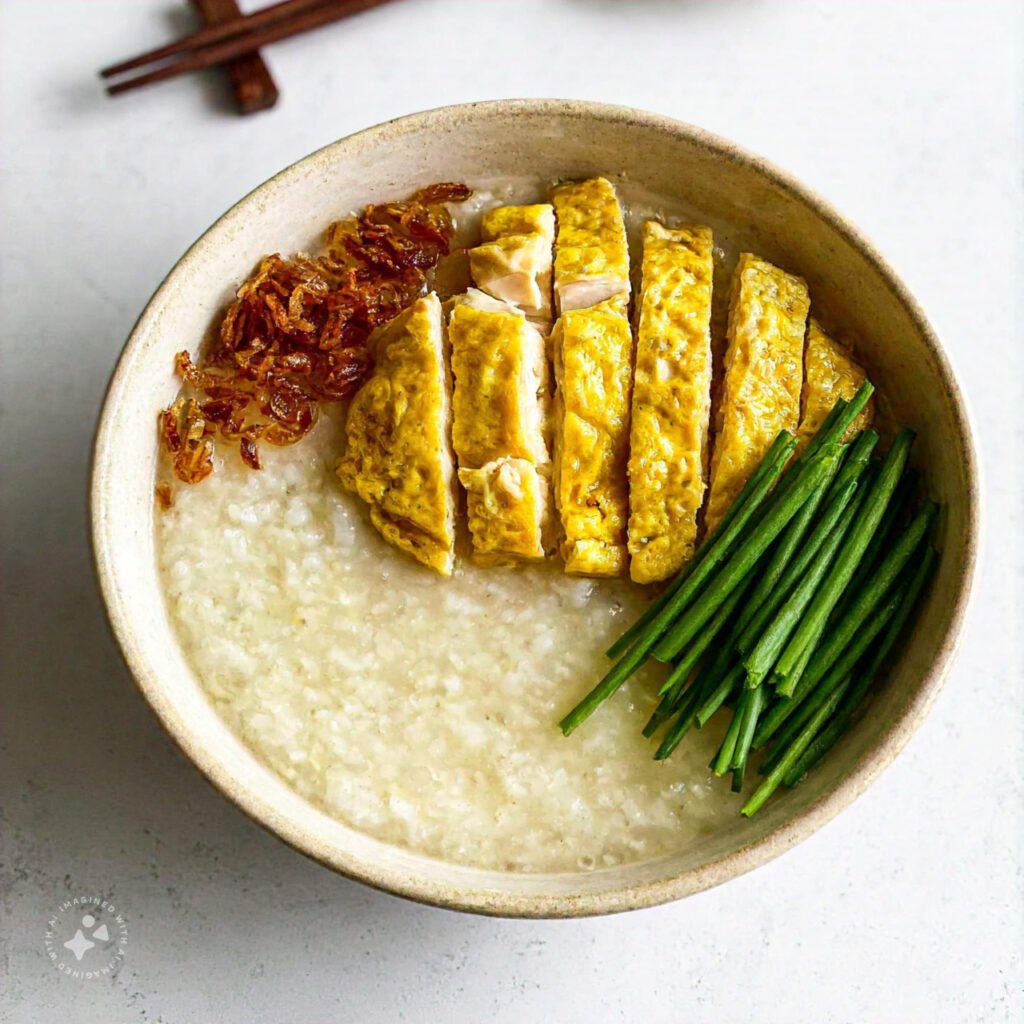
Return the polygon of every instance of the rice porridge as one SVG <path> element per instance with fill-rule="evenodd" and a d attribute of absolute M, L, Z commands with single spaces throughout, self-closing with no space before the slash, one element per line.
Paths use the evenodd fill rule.
<path fill-rule="evenodd" d="M 454 577 L 443 581 L 385 543 L 370 525 L 358 500 L 342 491 L 332 470 L 341 446 L 340 421 L 326 415 L 310 437 L 294 447 L 264 451 L 265 470 L 253 473 L 229 452 L 201 486 L 176 488 L 173 508 L 157 516 L 159 558 L 170 612 L 189 660 L 219 712 L 255 752 L 301 794 L 347 824 L 382 839 L 465 865 L 521 871 L 558 871 L 607 866 L 658 855 L 678 847 L 731 809 L 712 793 L 707 764 L 720 738 L 713 722 L 665 762 L 657 763 L 640 732 L 656 701 L 650 674 L 633 679 L 585 728 L 564 739 L 555 723 L 606 669 L 602 652 L 649 600 L 633 583 L 568 577 L 557 563 L 507 570 L 478 568 L 461 555 Z"/>

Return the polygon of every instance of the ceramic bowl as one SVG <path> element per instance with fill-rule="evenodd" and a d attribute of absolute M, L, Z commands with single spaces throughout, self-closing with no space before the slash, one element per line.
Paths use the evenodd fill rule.
<path fill-rule="evenodd" d="M 561 917 L 621 911 L 678 899 L 748 871 L 807 837 L 860 794 L 894 758 L 929 711 L 958 646 L 977 562 L 979 523 L 977 468 L 968 416 L 953 372 L 927 319 L 900 280 L 858 231 L 809 190 L 773 166 L 698 128 L 640 111 L 580 102 L 521 100 L 456 106 L 407 116 L 336 142 L 293 165 L 252 192 L 212 226 L 178 262 L 147 306 L 126 345 L 107 394 L 95 446 L 91 502 L 96 565 L 111 622 L 134 678 L 168 731 L 212 783 L 259 823 L 302 852 L 344 875 L 411 899 L 452 908 L 512 916 Z M 173 353 L 194 346 L 261 254 L 307 246 L 328 220 L 370 202 L 405 195 L 424 183 L 530 177 L 546 180 L 612 172 L 655 194 L 679 197 L 714 220 L 742 225 L 761 254 L 806 277 L 816 304 L 854 335 L 894 419 L 919 431 L 916 455 L 932 493 L 942 504 L 940 569 L 910 638 L 864 717 L 804 784 L 774 800 L 752 822 L 741 817 L 670 855 L 604 870 L 556 874 L 510 874 L 445 863 L 375 840 L 332 819 L 302 798 L 256 759 L 217 715 L 179 649 L 165 607 L 154 554 L 154 475 L 157 460 L 156 411 L 170 402 L 179 385 L 172 373 Z"/>

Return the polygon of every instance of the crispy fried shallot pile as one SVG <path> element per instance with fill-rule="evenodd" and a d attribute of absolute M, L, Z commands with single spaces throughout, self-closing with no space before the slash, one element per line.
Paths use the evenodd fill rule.
<path fill-rule="evenodd" d="M 304 437 L 315 424 L 320 403 L 345 400 L 359 388 L 372 367 L 366 341 L 375 327 L 387 322 L 428 289 L 427 276 L 448 253 L 456 230 L 445 204 L 467 200 L 472 191 L 462 184 L 438 183 L 420 190 L 407 201 L 367 206 L 360 215 L 328 226 L 323 255 L 267 256 L 238 291 L 221 324 L 210 353 L 196 365 L 186 351 L 176 356 L 176 370 L 188 387 L 180 398 L 160 415 L 160 436 L 176 477 L 186 483 L 198 483 L 213 471 L 214 437 L 237 444 L 243 461 L 255 470 L 261 468 L 259 444 L 290 445 Z"/>

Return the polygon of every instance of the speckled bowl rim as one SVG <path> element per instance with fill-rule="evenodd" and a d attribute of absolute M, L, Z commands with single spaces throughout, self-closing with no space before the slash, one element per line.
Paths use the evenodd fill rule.
<path fill-rule="evenodd" d="M 928 713 L 958 652 L 973 591 L 981 543 L 979 468 L 967 406 L 939 340 L 916 300 L 875 247 L 818 195 L 781 169 L 710 132 L 665 116 L 610 104 L 558 99 L 512 99 L 453 105 L 407 115 L 347 136 L 303 158 L 259 186 L 232 207 L 192 245 L 159 286 L 131 332 L 108 387 L 94 445 L 90 504 L 94 561 L 110 624 L 134 679 L 171 737 L 208 780 L 253 820 L 302 853 L 337 872 L 375 888 L 425 904 L 483 914 L 530 918 L 582 917 L 655 906 L 700 892 L 758 867 L 804 840 L 865 791 L 902 749 Z M 900 716 L 839 784 L 796 816 L 754 842 L 670 878 L 586 894 L 525 894 L 484 889 L 470 890 L 415 878 L 357 859 L 281 815 L 252 784 L 225 771 L 214 754 L 195 739 L 190 728 L 164 697 L 164 685 L 142 656 L 143 642 L 118 598 L 105 527 L 110 514 L 103 473 L 118 396 L 124 384 L 133 351 L 141 345 L 173 288 L 174 280 L 251 202 L 291 175 L 311 171 L 343 149 L 354 153 L 424 131 L 453 132 L 464 124 L 518 116 L 554 115 L 558 118 L 622 123 L 674 135 L 763 177 L 814 211 L 875 269 L 907 313 L 928 348 L 943 381 L 967 485 L 962 561 L 948 632 L 927 672 Z"/>

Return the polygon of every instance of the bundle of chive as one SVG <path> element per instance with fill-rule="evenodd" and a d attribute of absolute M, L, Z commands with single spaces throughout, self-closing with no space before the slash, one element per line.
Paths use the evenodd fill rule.
<path fill-rule="evenodd" d="M 732 790 L 740 792 L 751 752 L 768 748 L 759 768 L 764 778 L 742 808 L 743 815 L 754 815 L 782 783 L 791 786 L 801 780 L 847 729 L 925 588 L 937 560 L 930 536 L 938 508 L 930 499 L 917 504 L 917 474 L 907 465 L 914 432 L 901 430 L 883 458 L 872 457 L 880 436 L 869 428 L 847 442 L 842 441 L 875 389 L 866 382 L 849 402 L 840 399 L 804 452 L 786 469 L 798 442 L 790 433 L 781 432 L 719 525 L 668 589 L 607 652 L 616 662 L 602 680 L 559 724 L 568 736 L 650 658 L 673 666 L 659 693 L 661 700 L 643 732 L 648 738 L 669 723 L 654 757 L 668 758 L 692 726 L 702 727 L 724 705 L 732 710 L 731 723 L 711 766 L 718 776 L 732 771 Z"/>

